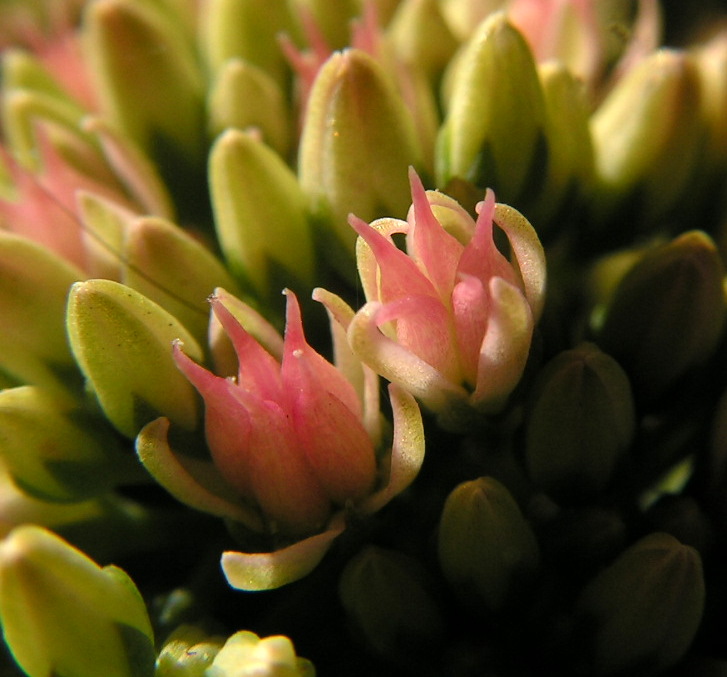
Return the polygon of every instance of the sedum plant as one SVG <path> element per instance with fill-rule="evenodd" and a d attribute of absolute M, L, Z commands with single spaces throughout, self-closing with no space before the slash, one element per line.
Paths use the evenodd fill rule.
<path fill-rule="evenodd" d="M 725 258 L 727 254 L 727 38 L 715 3 L 596 0 L 6 0 L 0 3 L 0 579 L 1 675 L 22 677 L 281 677 L 403 675 L 420 677 L 716 675 L 727 670 L 723 638 L 727 539 L 727 371 Z"/>

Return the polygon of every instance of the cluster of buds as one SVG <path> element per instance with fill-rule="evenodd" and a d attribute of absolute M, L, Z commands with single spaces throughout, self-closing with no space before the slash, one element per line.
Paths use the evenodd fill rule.
<path fill-rule="evenodd" d="M 532 674 L 556 670 L 569 677 L 698 672 L 727 664 L 718 636 L 723 617 L 720 572 L 727 540 L 727 366 L 725 362 L 727 222 L 727 41 L 721 32 L 693 46 L 662 48 L 659 0 L 601 3 L 594 0 L 143 0 L 10 0 L 0 5 L 0 533 L 0 619 L 9 652 L 28 677 L 228 677 L 329 674 Z"/>

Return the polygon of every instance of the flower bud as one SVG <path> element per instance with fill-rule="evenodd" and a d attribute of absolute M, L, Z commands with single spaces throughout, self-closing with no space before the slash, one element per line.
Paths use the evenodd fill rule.
<path fill-rule="evenodd" d="M 120 281 L 125 262 L 121 258 L 126 232 L 136 214 L 112 201 L 93 192 L 79 190 L 76 195 L 79 222 L 84 226 L 80 234 L 84 266 L 86 277 L 96 277 Z"/>
<path fill-rule="evenodd" d="M 256 292 L 259 298 L 269 301 L 274 295 L 278 297 L 281 286 L 294 282 L 312 289 L 315 272 L 315 257 L 311 229 L 307 220 L 305 200 L 294 174 L 279 156 L 253 136 L 234 129 L 222 133 L 211 150 L 209 171 L 216 230 L 220 245 L 232 272 Z"/>
<path fill-rule="evenodd" d="M 445 186 L 456 178 L 483 187 L 491 187 L 504 203 L 516 203 L 536 188 L 543 172 L 545 160 L 545 134 L 546 116 L 543 95 L 532 54 L 522 35 L 509 24 L 505 15 L 498 12 L 487 19 L 480 25 L 457 62 L 447 114 L 438 138 L 437 184 Z"/>
<path fill-rule="evenodd" d="M 609 566 L 598 574 L 583 590 L 576 604 L 578 624 L 586 632 L 593 631 L 590 643 L 592 653 L 589 674 L 600 676 L 622 674 L 635 670 L 640 674 L 661 672 L 676 663 L 689 648 L 700 624 L 704 607 L 705 590 L 701 559 L 697 551 L 665 533 L 657 532 L 643 538 L 627 549 Z"/>
<path fill-rule="evenodd" d="M 238 58 L 228 60 L 220 70 L 209 95 L 208 106 L 210 120 L 209 125 L 212 136 L 217 136 L 230 127 L 245 130 L 252 128 L 260 130 L 263 140 L 283 157 L 287 156 L 291 143 L 292 123 L 282 89 L 264 70 Z"/>
<path fill-rule="evenodd" d="M 230 59 L 238 58 L 266 72 L 281 88 L 287 80 L 289 71 L 277 39 L 281 33 L 289 34 L 294 32 L 294 25 L 287 2 L 263 0 L 205 0 L 202 16 L 202 51 L 205 57 L 210 71 L 217 75 Z"/>
<path fill-rule="evenodd" d="M 22 90 L 41 93 L 72 106 L 74 102 L 64 91 L 58 82 L 37 57 L 20 48 L 6 47 L 2 54 L 2 86 L 4 93 L 15 90 Z M 80 115 L 81 108 L 76 106 Z"/>
<path fill-rule="evenodd" d="M 430 592 L 430 583 L 427 573 L 417 561 L 399 552 L 369 546 L 348 562 L 339 581 L 339 597 L 356 631 L 377 654 L 409 667 L 428 664 L 437 655 L 445 629 L 443 619 Z"/>
<path fill-rule="evenodd" d="M 694 53 L 700 79 L 702 96 L 701 101 L 703 113 L 708 127 L 709 141 L 705 148 L 706 159 L 710 169 L 714 168 L 723 173 L 727 168 L 727 126 L 723 113 L 727 106 L 727 31 L 723 30 L 706 43 L 698 47 Z"/>
<path fill-rule="evenodd" d="M 131 2 L 127 0 L 102 0 L 87 5 L 83 33 L 88 63 L 96 82 L 102 109 L 115 126 L 163 163 L 168 173 L 180 171 L 180 167 L 189 167 L 201 159 L 204 151 L 203 96 L 202 74 L 195 60 L 191 46 L 154 4 Z"/>
<path fill-rule="evenodd" d="M 205 677 L 315 677 L 315 669 L 312 663 L 306 659 L 297 657 L 294 646 L 290 639 L 284 636 L 271 636 L 263 638 L 249 631 L 241 631 L 232 635 L 221 648 L 205 673 Z"/>
<path fill-rule="evenodd" d="M 711 519 L 712 515 L 707 513 L 696 499 L 692 496 L 666 493 L 647 509 L 644 515 L 645 522 L 655 531 L 662 531 L 670 534 L 681 542 L 694 548 L 703 555 L 708 552 L 714 542 L 715 534 Z"/>
<path fill-rule="evenodd" d="M 122 250 L 125 265 L 123 279 L 126 285 L 141 293 L 176 317 L 201 344 L 206 340 L 209 323 L 209 310 L 207 298 L 217 286 L 223 286 L 235 292 L 237 285 L 221 262 L 195 238 L 172 222 L 156 217 L 140 217 L 130 222 Z"/>
<path fill-rule="evenodd" d="M 16 484 L 31 496 L 48 501 L 76 501 L 104 493 L 117 484 L 139 475 L 138 463 L 132 454 L 125 453 L 113 432 L 67 398 L 35 386 L 25 386 L 0 391 L 0 447 L 2 459 Z"/>
<path fill-rule="evenodd" d="M 151 625 L 142 598 L 130 578 L 121 570 L 112 566 L 102 568 L 57 536 L 39 527 L 29 525 L 16 528 L 0 545 L 0 615 L 5 639 L 18 663 L 29 677 L 46 677 L 50 675 L 71 675 L 78 677 L 149 677 L 153 676 L 155 655 Z"/>
<path fill-rule="evenodd" d="M 65 100 L 41 91 L 18 89 L 9 89 L 3 92 L 2 105 L 3 131 L 6 143 L 22 166 L 35 170 L 39 169 L 42 163 L 38 151 L 38 128 L 51 137 L 51 142 L 62 148 L 64 156 L 87 155 L 88 150 L 78 132 L 78 127 L 83 114 L 82 110 Z"/>
<path fill-rule="evenodd" d="M 440 4 L 444 15 L 452 31 L 460 41 L 469 38 L 485 18 L 504 7 L 505 0 L 442 0 Z"/>
<path fill-rule="evenodd" d="M 576 348 L 562 352 L 545 366 L 535 382 L 525 437 L 525 462 L 532 481 L 557 500 L 582 499 L 598 493 L 608 485 L 618 460 L 628 447 L 635 431 L 634 403 L 628 378 L 616 361 L 592 344 L 583 344 Z"/>
<path fill-rule="evenodd" d="M 720 519 L 725 520 L 727 516 L 727 493 L 724 489 L 727 485 L 727 390 L 725 390 L 720 397 L 716 404 L 711 429 L 709 443 L 709 453 L 705 460 L 705 466 L 704 489 L 711 502 L 715 502 L 720 515 Z"/>
<path fill-rule="evenodd" d="M 627 527 L 622 517 L 615 511 L 592 505 L 587 505 L 559 510 L 555 516 L 540 525 L 539 534 L 548 551 L 548 557 L 553 557 L 560 571 L 582 577 L 584 572 L 593 571 L 614 559 L 625 548 Z M 537 497 L 543 498 L 542 494 Z"/>
<path fill-rule="evenodd" d="M 100 518 L 107 524 L 100 499 L 65 503 L 50 502 L 32 497 L 19 488 L 3 461 L 0 465 L 0 539 L 8 535 L 15 527 L 25 524 L 33 524 L 50 528 L 60 531 L 70 525 L 86 525 Z M 110 506 L 106 501 L 104 506 Z"/>
<path fill-rule="evenodd" d="M 177 628 L 165 641 L 159 653 L 156 664 L 155 677 L 206 677 L 206 671 L 225 642 L 224 637 L 214 636 L 207 636 L 203 630 L 195 626 L 184 625 Z"/>
<path fill-rule="evenodd" d="M 598 337 L 598 344 L 622 365 L 630 377 L 637 400 L 653 401 L 661 396 L 692 368 L 704 362 L 715 349 L 723 328 L 725 319 L 724 268 L 710 236 L 700 231 L 691 231 L 647 252 L 622 279 L 606 312 Z"/>
<path fill-rule="evenodd" d="M 358 0 L 342 0 L 332 3 L 327 0 L 292 0 L 290 3 L 304 29 L 307 28 L 306 24 L 313 23 L 320 36 L 332 51 L 342 49 L 350 44 L 351 24 L 359 18 L 364 4 Z"/>
<path fill-rule="evenodd" d="M 413 64 L 422 69 L 432 83 L 436 83 L 460 44 L 450 30 L 442 14 L 440 3 L 435 0 L 406 0 L 401 2 L 387 30 L 387 34 L 397 55 L 404 63 Z"/>
<path fill-rule="evenodd" d="M 68 304 L 67 327 L 72 350 L 81 369 L 107 417 L 118 430 L 132 439 L 144 425 L 162 414 L 189 431 L 197 424 L 197 399 L 193 388 L 175 367 L 171 349 L 172 341 L 181 337 L 189 353 L 201 360 L 201 350 L 195 340 L 176 318 L 135 290 L 113 281 L 96 279 L 78 283 L 71 288 Z"/>
<path fill-rule="evenodd" d="M 325 525 L 333 504 L 340 505 L 363 498 L 372 490 L 376 477 L 375 447 L 361 421 L 362 407 L 354 388 L 341 372 L 311 348 L 305 339 L 297 299 L 288 292 L 286 334 L 282 359 L 279 363 L 243 329 L 216 296 L 211 299 L 215 313 L 234 343 L 240 363 L 237 380 L 233 382 L 209 372 L 194 362 L 176 344 L 174 354 L 177 365 L 205 399 L 207 443 L 215 463 L 222 475 L 237 494 L 260 508 L 272 530 L 290 534 L 310 534 Z"/>
<path fill-rule="evenodd" d="M 308 103 L 301 140 L 299 159 L 300 184 L 310 203 L 310 209 L 316 221 L 321 224 L 320 243 L 327 258 L 346 278 L 350 278 L 356 234 L 347 224 L 348 214 L 352 212 L 367 220 L 388 214 L 403 218 L 409 205 L 407 167 L 421 165 L 422 150 L 416 138 L 410 116 L 402 99 L 379 64 L 361 50 L 351 49 L 331 56 L 318 73 Z"/>
<path fill-rule="evenodd" d="M 679 203 L 703 150 L 701 140 L 704 130 L 701 113 L 698 74 L 691 56 L 676 51 L 662 50 L 652 54 L 621 79 L 591 118 L 591 123 L 597 175 L 595 217 L 602 224 L 609 224 L 615 219 L 623 220 L 621 213 L 625 205 L 638 207 L 629 209 L 630 217 L 623 222 L 629 224 L 645 219 L 647 224 L 666 214 Z M 619 242 L 612 228 L 603 233 L 611 247 Z M 630 230 L 618 237 L 633 236 Z"/>
<path fill-rule="evenodd" d="M 610 5 L 604 10 L 596 7 L 596 3 L 576 0 L 510 0 L 507 4 L 508 17 L 529 42 L 537 62 L 556 61 L 587 86 L 590 93 L 603 74 L 606 58 L 606 35 L 608 28 L 615 33 L 616 13 Z"/>
<path fill-rule="evenodd" d="M 172 200 L 156 166 L 148 156 L 140 150 L 132 140 L 120 133 L 104 118 L 88 116 L 82 120 L 82 128 L 101 148 L 104 158 L 115 175 L 132 198 L 140 213 L 174 219 L 174 207 Z"/>
<path fill-rule="evenodd" d="M 583 86 L 563 65 L 546 62 L 539 70 L 545 101 L 547 117 L 546 131 L 548 143 L 548 162 L 545 182 L 537 196 L 525 198 L 529 206 L 527 212 L 532 223 L 536 224 L 541 237 L 556 225 L 557 218 L 565 210 L 575 210 L 574 203 L 590 190 L 593 179 L 594 161 L 589 125 L 589 110 Z"/>
<path fill-rule="evenodd" d="M 65 337 L 64 320 L 66 298 L 69 286 L 84 276 L 82 272 L 43 247 L 29 240 L 0 230 L 0 310 L 3 320 L 0 324 L 0 369 L 15 383 L 31 383 L 66 391 L 70 384 L 77 385 L 77 379 L 70 377 L 76 371 Z"/>
<path fill-rule="evenodd" d="M 532 530 L 509 491 L 493 477 L 484 477 L 462 483 L 451 492 L 445 503 L 438 530 L 438 554 L 440 565 L 446 578 L 457 593 L 465 602 L 490 612 L 500 612 L 533 578 L 539 566 L 539 548 Z"/>

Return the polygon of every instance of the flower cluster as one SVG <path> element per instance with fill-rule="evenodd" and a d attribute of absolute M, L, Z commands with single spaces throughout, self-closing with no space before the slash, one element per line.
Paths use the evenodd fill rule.
<path fill-rule="evenodd" d="M 0 4 L 0 576 L 0 621 L 7 650 L 0 672 L 38 677 L 214 677 L 402 674 L 407 675 L 712 675 L 725 670 L 722 566 L 727 542 L 727 366 L 725 362 L 727 221 L 727 33 L 695 19 L 702 33 L 679 34 L 675 10 L 654 0 L 208 0 L 8 0 Z"/>

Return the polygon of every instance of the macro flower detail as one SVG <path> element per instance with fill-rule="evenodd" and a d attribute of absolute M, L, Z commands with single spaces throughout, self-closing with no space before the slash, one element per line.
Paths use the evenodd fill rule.
<path fill-rule="evenodd" d="M 497 205 L 492 190 L 478 206 L 476 222 L 455 200 L 435 191 L 426 191 L 413 169 L 410 173 L 413 203 L 406 221 L 382 218 L 369 225 L 354 216 L 349 221 L 360 237 L 357 253 L 358 266 L 367 300 L 350 325 L 349 338 L 353 351 L 376 372 L 406 389 L 436 414 L 443 427 L 457 430 L 471 422 L 472 414 L 487 414 L 499 412 L 519 380 L 527 360 L 533 329 L 542 311 L 545 288 L 545 262 L 543 250 L 536 233 L 524 217 L 507 205 Z M 494 241 L 494 224 L 504 232 L 510 247 L 511 258 L 500 252 Z M 406 253 L 398 249 L 391 236 L 405 233 Z"/>
<path fill-rule="evenodd" d="M 281 364 L 248 334 L 219 301 L 212 300 L 213 310 L 232 340 L 241 365 L 236 381 L 214 375 L 192 361 L 177 343 L 174 350 L 177 364 L 202 395 L 206 405 L 206 437 L 213 459 L 227 481 L 242 495 L 250 498 L 260 507 L 272 531 L 306 533 L 321 527 L 332 503 L 342 504 L 349 499 L 360 499 L 372 489 L 376 471 L 374 447 L 361 422 L 361 407 L 351 383 L 305 342 L 297 300 L 288 292 L 287 327 Z"/>
<path fill-rule="evenodd" d="M 556 675 L 575 677 L 695 676 L 724 672 L 724 558 L 727 529 L 727 3 L 639 0 L 0 0 L 0 629 L 0 677 L 234 677 Z"/>
<path fill-rule="evenodd" d="M 311 548 L 318 558 L 342 529 L 341 509 L 354 507 L 364 513 L 378 509 L 413 479 L 423 458 L 423 440 L 418 409 L 411 397 L 393 387 L 394 439 L 392 451 L 381 454 L 378 422 L 378 385 L 375 378 L 365 378 L 363 397 L 344 372 L 317 353 L 305 339 L 297 297 L 287 290 L 286 329 L 281 351 L 278 344 L 269 353 L 270 341 L 258 341 L 242 324 L 257 323 L 255 333 L 269 337 L 273 330 L 250 308 L 220 290 L 210 298 L 214 318 L 230 338 L 240 365 L 236 377 L 216 376 L 186 355 L 180 341 L 173 348 L 176 364 L 205 400 L 205 433 L 213 467 L 194 477 L 184 459 L 170 450 L 166 439 L 167 419 L 159 419 L 143 429 L 137 444 L 140 457 L 150 471 L 173 495 L 201 509 L 233 519 L 254 533 L 267 534 L 287 559 L 291 556 L 290 543 L 299 542 L 301 552 Z M 354 312 L 334 295 L 319 289 L 317 294 L 333 317 L 350 317 Z M 235 587 L 276 587 L 282 583 L 251 583 L 249 578 Z M 216 494 L 196 477 L 215 475 Z M 232 557 L 235 572 L 240 568 L 239 558 Z M 251 563 L 261 558 L 251 553 Z"/>

